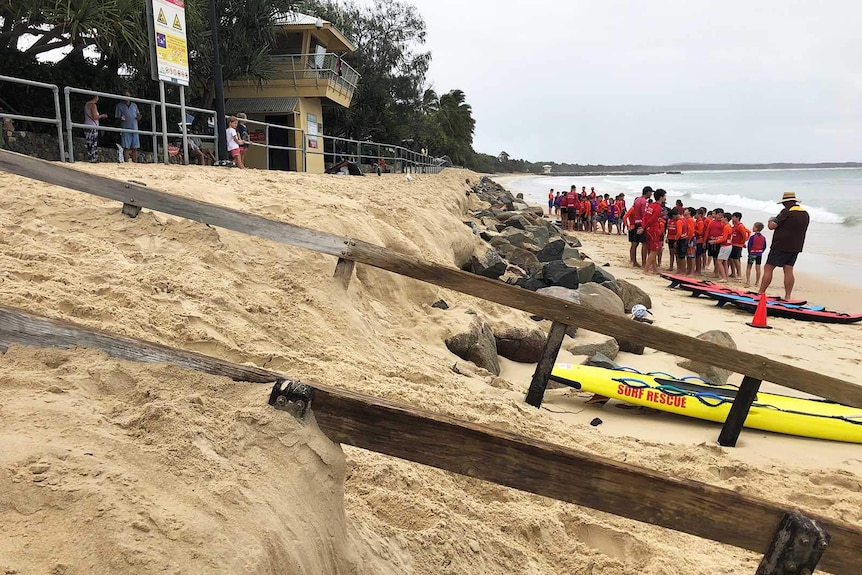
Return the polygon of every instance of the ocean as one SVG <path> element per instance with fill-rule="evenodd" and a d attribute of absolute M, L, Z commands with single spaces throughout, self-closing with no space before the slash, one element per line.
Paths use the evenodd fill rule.
<path fill-rule="evenodd" d="M 693 171 L 677 175 L 665 174 L 646 176 L 528 176 L 507 178 L 502 184 L 514 193 L 522 192 L 527 200 L 547 206 L 548 189 L 568 190 L 571 185 L 595 187 L 597 192 L 614 195 L 623 192 L 629 207 L 647 184 L 654 189 L 663 188 L 668 192 L 668 207 L 681 198 L 685 206 L 718 208 L 743 213 L 743 223 L 750 229 L 755 221 L 766 223 L 769 217 L 777 215 L 782 208 L 777 202 L 785 191 L 794 191 L 811 219 L 804 250 L 795 268 L 803 273 L 815 273 L 830 281 L 858 285 L 862 279 L 862 168 L 824 169 Z M 771 242 L 771 231 L 764 229 L 765 234 Z"/>

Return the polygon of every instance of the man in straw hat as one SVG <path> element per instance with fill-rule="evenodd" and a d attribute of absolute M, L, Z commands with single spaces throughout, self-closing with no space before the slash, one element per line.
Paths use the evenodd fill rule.
<path fill-rule="evenodd" d="M 782 199 L 778 203 L 783 205 L 782 211 L 775 217 L 771 217 L 768 221 L 768 228 L 774 231 L 769 254 L 764 268 L 764 272 L 759 292 L 764 294 L 772 281 L 773 271 L 776 267 L 782 267 L 784 275 L 785 299 L 790 299 L 792 290 L 795 282 L 793 267 L 797 259 L 798 255 L 802 251 L 809 222 L 809 214 L 800 206 L 794 192 L 784 192 Z"/>

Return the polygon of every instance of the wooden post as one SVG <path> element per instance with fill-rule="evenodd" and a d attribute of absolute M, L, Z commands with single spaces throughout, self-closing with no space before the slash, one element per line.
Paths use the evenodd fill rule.
<path fill-rule="evenodd" d="M 346 291 L 352 278 L 353 271 L 355 266 L 355 261 L 349 260 L 339 257 L 338 259 L 333 277 L 341 282 L 342 286 Z"/>
<path fill-rule="evenodd" d="M 812 520 L 800 514 L 788 512 L 784 516 L 774 537 L 756 572 L 756 575 L 811 575 L 815 570 L 830 541 L 830 535 Z"/>
<path fill-rule="evenodd" d="M 729 413 L 724 424 L 718 440 L 719 444 L 726 447 L 735 447 L 740 433 L 743 427 L 751 406 L 756 398 L 761 382 L 761 380 L 745 376 L 738 392 L 733 402 Z"/>
<path fill-rule="evenodd" d="M 136 218 L 139 214 L 141 210 L 141 207 L 126 203 L 123 203 L 122 208 L 122 213 L 127 216 L 131 218 Z"/>
<path fill-rule="evenodd" d="M 542 356 L 534 373 L 525 401 L 529 404 L 537 408 L 541 407 L 544 393 L 567 329 L 567 325 L 559 322 L 553 322 L 543 349 Z"/>

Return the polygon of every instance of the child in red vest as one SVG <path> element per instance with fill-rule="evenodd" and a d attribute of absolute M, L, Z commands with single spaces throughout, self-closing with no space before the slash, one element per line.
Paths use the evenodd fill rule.
<path fill-rule="evenodd" d="M 746 272 L 745 286 L 750 286 L 750 277 L 752 266 L 755 265 L 756 275 L 756 285 L 760 284 L 762 256 L 766 249 L 767 243 L 765 236 L 761 233 L 764 227 L 763 222 L 756 222 L 753 226 L 753 232 L 747 241 L 748 261 Z"/>

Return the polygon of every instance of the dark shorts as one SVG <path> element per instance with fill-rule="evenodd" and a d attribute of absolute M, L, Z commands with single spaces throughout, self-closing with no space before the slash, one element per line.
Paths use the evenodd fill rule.
<path fill-rule="evenodd" d="M 734 259 L 738 260 L 741 259 L 742 253 L 742 249 L 744 249 L 740 246 L 733 246 L 731 251 L 730 258 L 730 259 Z"/>
<path fill-rule="evenodd" d="M 682 258 L 688 255 L 688 239 L 680 239 L 676 241 L 676 253 L 678 257 Z"/>
<path fill-rule="evenodd" d="M 798 252 L 785 252 L 773 250 L 770 250 L 767 259 L 766 264 L 776 267 L 794 266 L 798 256 Z"/>
<path fill-rule="evenodd" d="M 548 203 L 549 208 L 555 207 L 554 206 L 554 204 L 552 200 L 551 199 Z"/>
<path fill-rule="evenodd" d="M 577 209 L 574 207 L 569 207 L 568 206 L 567 211 L 568 218 L 574 220 L 577 215 Z"/>
<path fill-rule="evenodd" d="M 641 224 L 635 224 L 635 228 L 629 230 L 628 234 L 629 242 L 634 244 L 645 242 L 645 236 L 642 234 L 638 234 L 637 231 L 642 229 Z"/>
<path fill-rule="evenodd" d="M 717 258 L 721 247 L 719 244 L 707 244 L 707 253 L 708 257 Z"/>
<path fill-rule="evenodd" d="M 762 255 L 749 255 L 748 258 L 748 264 L 750 265 L 752 264 L 761 265 L 762 261 Z"/>
<path fill-rule="evenodd" d="M 696 245 L 696 255 L 699 256 L 705 253 L 705 244 L 701 243 L 700 243 Z"/>
<path fill-rule="evenodd" d="M 667 241 L 668 247 L 670 252 L 675 253 L 676 253 L 677 241 L 676 239 L 668 239 Z"/>

